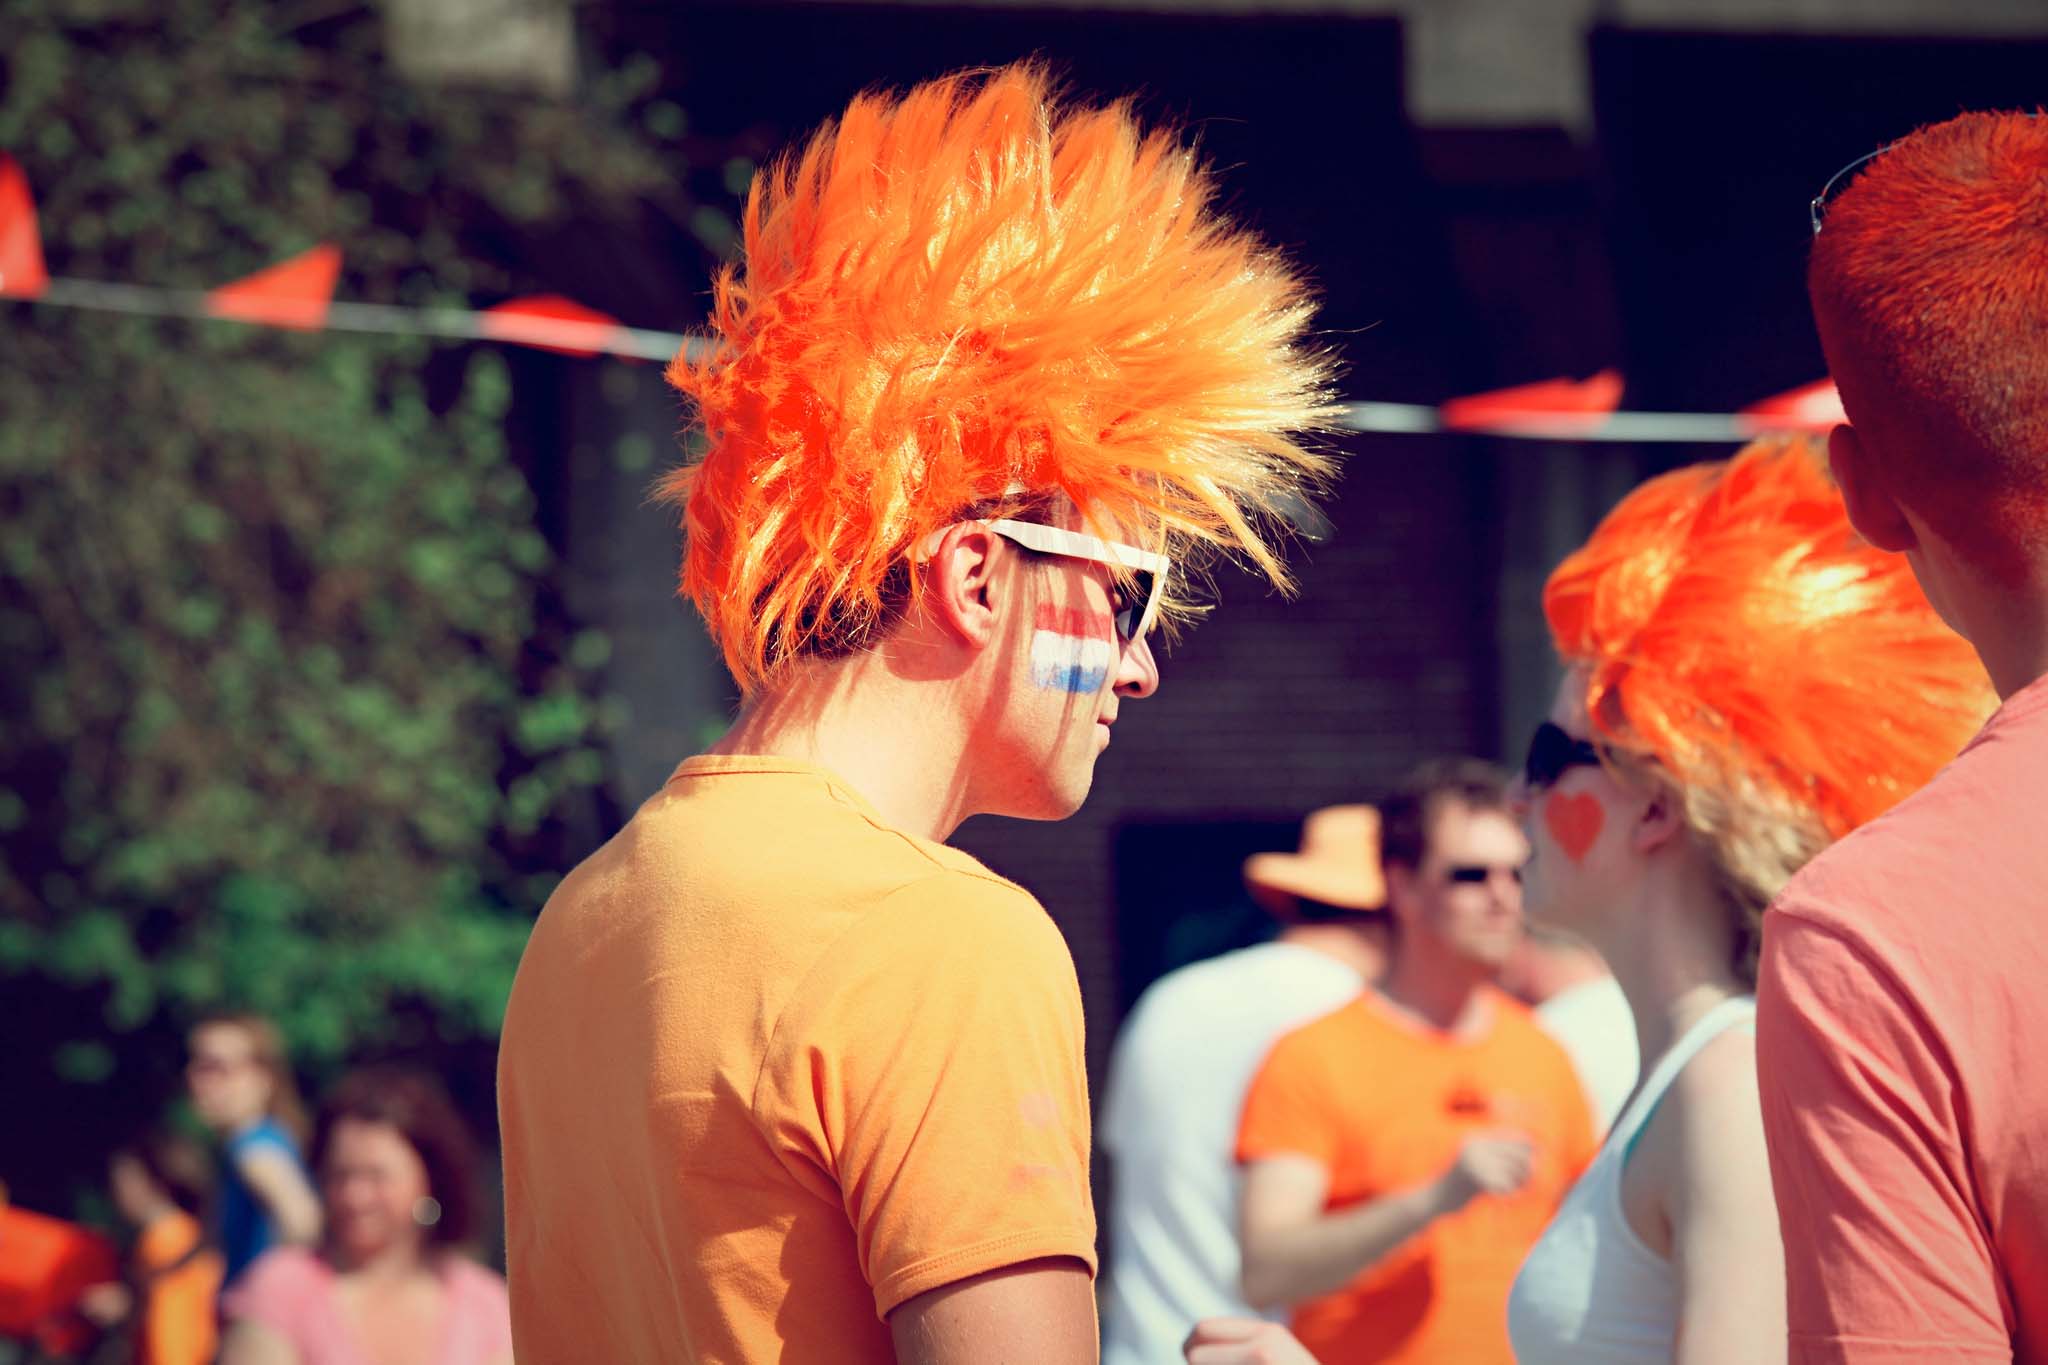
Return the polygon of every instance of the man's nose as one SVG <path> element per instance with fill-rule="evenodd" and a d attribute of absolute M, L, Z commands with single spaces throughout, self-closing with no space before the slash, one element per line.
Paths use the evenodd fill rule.
<path fill-rule="evenodd" d="M 1158 664 L 1150 646 L 1149 636 L 1141 636 L 1120 649 L 1116 675 L 1115 690 L 1119 696 L 1136 699 L 1148 698 L 1157 690 L 1159 683 Z"/>

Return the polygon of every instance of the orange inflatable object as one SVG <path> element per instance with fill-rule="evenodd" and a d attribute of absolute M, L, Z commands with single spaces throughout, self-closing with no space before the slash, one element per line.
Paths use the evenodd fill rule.
<path fill-rule="evenodd" d="M 37 1341 L 46 1351 L 65 1353 L 79 1351 L 92 1340 L 92 1330 L 72 1313 L 82 1291 L 91 1285 L 120 1279 L 119 1255 L 111 1242 L 81 1226 L 15 1207 L 0 1208 L 0 1334 Z"/>
<path fill-rule="evenodd" d="M 1212 211 L 1214 188 L 1190 151 L 1165 133 L 1141 131 L 1126 104 L 1086 110 L 1058 106 L 1043 71 L 1030 64 L 933 81 L 902 96 L 862 95 L 796 154 L 756 176 L 744 215 L 744 265 L 716 281 L 711 329 L 720 344 L 670 364 L 668 379 L 694 403 L 707 439 L 702 459 L 667 479 L 663 493 L 686 509 L 681 591 L 697 605 L 741 685 L 751 687 L 787 659 L 819 647 L 857 643 L 881 612 L 910 550 L 964 511 L 1021 494 L 1065 493 L 1100 533 L 1176 556 L 1212 550 L 1239 555 L 1283 587 L 1289 576 L 1271 542 L 1273 518 L 1317 484 L 1330 465 L 1296 438 L 1330 423 L 1329 360 L 1304 341 L 1312 308 L 1299 275 Z"/>
<path fill-rule="evenodd" d="M 1757 440 L 1729 461 L 1684 468 L 1650 480 L 1629 494 L 1548 580 L 1543 603 L 1559 655 L 1590 673 L 1588 705 L 1596 732 L 1625 750 L 1651 755 L 1685 786 L 1739 792 L 1748 783 L 1818 815 L 1832 838 L 1870 820 L 1925 783 L 1975 733 L 1996 702 L 1971 646 L 1944 626 L 1922 593 L 1904 556 L 1879 552 L 1856 535 L 1815 442 L 1800 436 Z"/>

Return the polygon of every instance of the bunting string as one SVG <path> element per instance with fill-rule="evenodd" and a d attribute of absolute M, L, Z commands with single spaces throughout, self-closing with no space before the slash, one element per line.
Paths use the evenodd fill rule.
<path fill-rule="evenodd" d="M 227 321 L 297 330 L 328 330 L 518 344 L 566 355 L 665 362 L 683 351 L 693 357 L 716 343 L 708 337 L 634 327 L 558 294 L 515 298 L 486 308 L 417 307 L 337 301 L 333 297 L 343 261 L 338 246 L 323 244 L 242 279 L 206 291 L 49 276 L 44 268 L 32 195 L 18 162 L 0 152 L 0 297 L 93 311 Z M 1608 369 L 1583 380 L 1559 378 L 1457 398 L 1439 405 L 1356 400 L 1343 404 L 1338 420 L 1347 430 L 1378 434 L 1464 433 L 1555 442 L 1740 443 L 1770 431 L 1824 431 L 1844 419 L 1837 392 L 1825 379 L 1761 401 L 1734 413 L 1627 411 L 1618 407 L 1625 387 L 1621 373 Z"/>

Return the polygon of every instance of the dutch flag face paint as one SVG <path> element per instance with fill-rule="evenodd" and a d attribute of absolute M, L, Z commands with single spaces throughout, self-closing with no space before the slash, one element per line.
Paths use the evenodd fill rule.
<path fill-rule="evenodd" d="M 1030 651 L 1032 681 L 1040 688 L 1080 695 L 1098 693 L 1107 679 L 1114 660 L 1114 622 L 1109 613 L 1060 607 L 1047 603 L 1038 604 Z"/>

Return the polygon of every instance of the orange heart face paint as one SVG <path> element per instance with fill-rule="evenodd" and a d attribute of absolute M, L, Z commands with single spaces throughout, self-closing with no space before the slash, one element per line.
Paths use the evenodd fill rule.
<path fill-rule="evenodd" d="M 1605 812 L 1599 800 L 1589 793 L 1564 794 L 1553 791 L 1546 798 L 1543 809 L 1543 819 L 1550 836 L 1573 862 L 1581 862 L 1604 828 Z"/>

